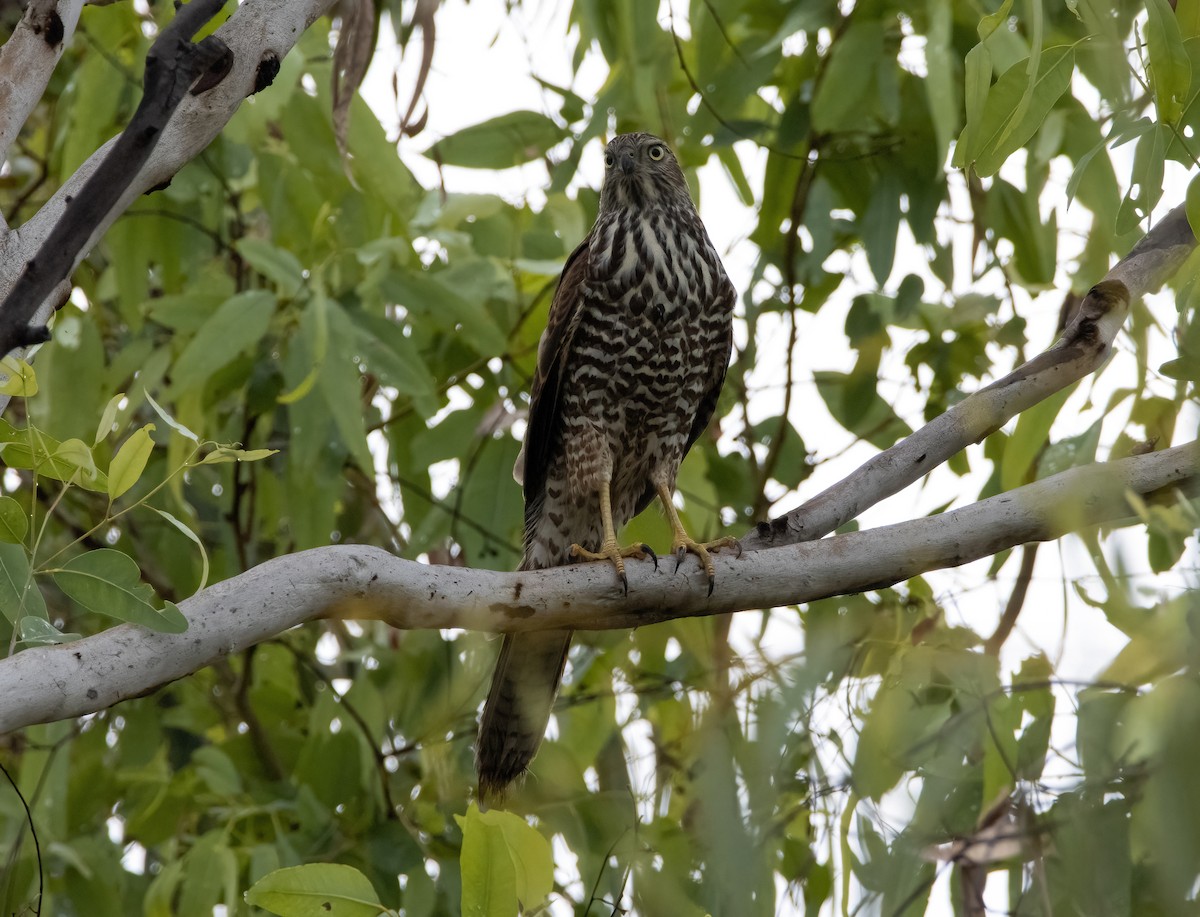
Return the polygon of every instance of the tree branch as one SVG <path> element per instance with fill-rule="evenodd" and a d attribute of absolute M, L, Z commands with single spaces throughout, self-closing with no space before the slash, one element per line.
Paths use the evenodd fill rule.
<path fill-rule="evenodd" d="M 70 644 L 28 649 L 0 662 L 0 732 L 91 713 L 143 694 L 294 626 L 321 617 L 379 619 L 404 629 L 457 627 L 502 632 L 565 627 L 596 630 L 635 627 L 671 619 L 785 605 L 881 588 L 933 569 L 957 566 L 1023 543 L 1050 540 L 1093 525 L 1123 521 L 1132 515 L 1126 493 L 1147 497 L 1168 488 L 1200 495 L 1200 441 L 1156 453 L 1081 467 L 941 515 L 807 543 L 716 558 L 717 588 L 711 597 L 698 565 L 689 559 L 678 573 L 643 562 L 627 564 L 630 594 L 626 598 L 607 564 L 590 564 L 514 573 L 422 565 L 367 546 L 330 546 L 277 558 L 207 589 L 179 605 L 191 624 L 185 633 L 170 636 L 127 624 Z"/>
<path fill-rule="evenodd" d="M 72 263 L 71 270 L 120 215 L 142 194 L 168 182 L 175 173 L 207 146 L 224 127 L 245 98 L 269 85 L 281 61 L 306 29 L 333 5 L 334 0 L 245 0 L 214 34 L 233 55 L 229 72 L 219 84 L 197 95 L 185 95 L 143 165 L 122 178 L 123 189 L 105 215 L 94 226 Z M 39 253 L 64 217 L 69 202 L 78 196 L 123 135 L 107 142 L 83 164 L 46 204 L 19 230 L 8 233 L 0 242 L 0 295 L 8 295 L 25 265 Z M 69 292 L 69 280 L 61 279 L 49 294 L 35 304 L 36 310 L 23 327 L 45 325 L 56 303 L 62 301 Z M 0 398 L 0 409 L 7 403 L 7 398 Z"/>
<path fill-rule="evenodd" d="M 4 157 L 42 96 L 55 67 L 76 28 L 84 0 L 30 0 L 22 19 L 0 52 L 0 160 Z"/>
<path fill-rule="evenodd" d="M 1125 321 L 1131 301 L 1157 288 L 1176 272 L 1197 245 L 1181 204 L 1160 221 L 1087 295 L 1057 343 L 1001 379 L 971 395 L 905 439 L 869 460 L 848 476 L 783 516 L 762 524 L 741 540 L 745 551 L 809 541 L 824 536 L 882 500 L 902 490 L 972 443 L 978 442 L 1018 414 L 1101 367 L 1109 358 L 1113 341 Z"/>
<path fill-rule="evenodd" d="M 193 45 L 190 38 L 219 11 L 226 0 L 190 0 L 155 40 L 146 58 L 143 96 L 133 117 L 76 194 L 65 200 L 65 209 L 37 253 L 26 261 L 25 266 L 0 308 L 0 357 L 14 349 L 50 339 L 43 323 L 29 322 L 45 299 L 69 277 L 95 231 L 151 155 L 173 113 L 194 81 L 229 51 L 214 36 Z"/>

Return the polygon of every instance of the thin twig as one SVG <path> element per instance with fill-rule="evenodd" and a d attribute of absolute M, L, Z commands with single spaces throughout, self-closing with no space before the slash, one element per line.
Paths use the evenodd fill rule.
<path fill-rule="evenodd" d="M 984 648 L 985 653 L 996 656 L 1014 628 L 1024 602 L 1034 569 L 1038 548 L 1036 543 L 1025 545 L 1022 549 L 1022 558 L 1017 577 L 1011 594 L 995 630 L 985 643 Z"/>

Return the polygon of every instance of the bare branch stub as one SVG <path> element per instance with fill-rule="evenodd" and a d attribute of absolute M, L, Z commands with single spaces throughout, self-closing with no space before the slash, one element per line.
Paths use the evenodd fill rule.
<path fill-rule="evenodd" d="M 170 117 L 198 77 L 208 71 L 229 49 L 213 36 L 194 44 L 190 38 L 221 9 L 226 0 L 194 0 L 181 8 L 172 23 L 160 34 L 147 55 L 144 80 L 144 95 L 130 123 L 100 165 L 68 205 L 36 255 L 30 259 L 0 308 L 0 357 L 16 348 L 49 339 L 45 326 L 31 326 L 29 322 L 48 295 L 72 273 L 78 257 L 112 207 L 116 205 L 152 153 Z"/>

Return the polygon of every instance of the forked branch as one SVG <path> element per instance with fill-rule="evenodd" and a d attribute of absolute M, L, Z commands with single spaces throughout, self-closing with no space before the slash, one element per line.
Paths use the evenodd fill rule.
<path fill-rule="evenodd" d="M 848 476 L 788 513 L 762 525 L 742 539 L 743 550 L 754 550 L 818 539 L 854 518 L 873 505 L 907 487 L 968 446 L 985 438 L 1018 414 L 1100 368 L 1109 358 L 1113 342 L 1125 321 L 1132 301 L 1158 288 L 1178 270 L 1197 245 L 1181 204 L 1163 219 L 1091 289 L 1058 341 L 1050 348 L 1002 378 L 971 395 L 900 442 L 869 460 Z"/>

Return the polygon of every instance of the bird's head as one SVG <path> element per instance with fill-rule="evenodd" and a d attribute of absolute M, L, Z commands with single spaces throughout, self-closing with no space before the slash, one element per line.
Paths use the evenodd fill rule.
<path fill-rule="evenodd" d="M 605 177 L 601 195 L 600 208 L 602 212 L 616 208 L 637 209 L 685 203 L 692 207 L 691 197 L 683 173 L 672 151 L 662 140 L 648 133 L 638 132 L 615 136 L 607 145 L 604 153 Z"/>

